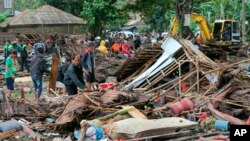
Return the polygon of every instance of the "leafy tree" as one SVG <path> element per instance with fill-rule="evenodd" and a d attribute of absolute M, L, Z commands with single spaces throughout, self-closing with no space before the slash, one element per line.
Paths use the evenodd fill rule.
<path fill-rule="evenodd" d="M 88 24 L 87 24 L 89 32 L 90 32 L 95 35 L 93 36 L 100 35 L 101 35 L 102 31 L 106 28 L 104 27 L 109 27 L 120 26 L 126 22 L 128 18 L 128 14 L 121 9 L 118 9 L 115 5 L 116 1 L 94 0 L 91 2 L 90 2 L 86 0 L 83 3 L 83 9 L 81 13 L 81 16 L 86 20 Z"/>
<path fill-rule="evenodd" d="M 44 0 L 46 4 L 48 4 L 62 10 L 77 16 L 79 16 L 82 11 L 83 7 L 84 0 Z"/>
<path fill-rule="evenodd" d="M 14 0 L 15 9 L 19 11 L 22 11 L 26 9 L 34 9 L 39 7 L 44 4 L 45 4 L 45 1 L 43 0 Z"/>
<path fill-rule="evenodd" d="M 172 20 L 176 13 L 176 2 L 177 0 L 153 0 L 155 1 L 149 0 L 137 0 L 134 2 L 132 2 L 127 5 L 127 8 L 132 10 L 140 12 L 142 17 L 146 23 L 146 24 L 150 25 L 152 31 L 153 28 L 154 30 L 155 28 L 156 32 L 161 32 L 165 30 L 168 30 L 170 25 L 171 20 Z M 207 0 L 195 0 L 195 3 L 199 3 L 198 4 L 204 1 L 209 1 Z"/>
<path fill-rule="evenodd" d="M 201 3 L 201 4 L 194 7 L 194 11 L 195 11 L 202 14 L 203 16 L 207 16 L 208 18 L 209 13 L 211 13 L 210 16 L 211 16 L 210 23 L 212 23 L 215 19 L 222 18 L 223 18 L 223 12 L 225 16 L 225 19 L 233 19 L 236 21 L 238 21 L 240 26 L 241 26 L 241 0 L 210 0 L 212 1 Z M 250 21 L 250 5 L 248 4 L 246 4 L 246 21 Z M 247 35 L 248 41 L 250 38 L 250 34 L 249 36 L 250 30 L 250 28 L 248 24 L 247 26 L 247 32 L 246 30 L 248 37 Z"/>
<path fill-rule="evenodd" d="M 154 13 L 151 14 L 153 15 L 149 17 L 145 17 L 143 18 L 146 24 L 150 25 L 151 32 L 153 30 L 155 30 L 157 32 L 164 32 L 164 30 L 168 29 L 170 24 L 171 18 L 172 20 L 172 16 L 174 13 L 174 11 L 168 10 L 170 11 L 165 11 L 163 7 L 159 6 L 156 6 L 154 9 Z"/>

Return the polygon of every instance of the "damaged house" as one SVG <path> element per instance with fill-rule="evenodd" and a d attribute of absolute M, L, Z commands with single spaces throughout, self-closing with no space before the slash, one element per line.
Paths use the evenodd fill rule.
<path fill-rule="evenodd" d="M 21 13 L 17 16 L 13 17 L 13 18 L 2 25 L 0 27 L 1 27 L 3 31 L 10 33 L 21 33 L 36 34 L 38 33 L 44 35 L 48 35 L 56 33 L 61 34 L 78 34 L 83 33 L 79 29 L 86 24 L 86 21 L 80 18 L 65 12 L 54 7 L 47 5 L 42 6 L 36 9 L 27 9 Z"/>

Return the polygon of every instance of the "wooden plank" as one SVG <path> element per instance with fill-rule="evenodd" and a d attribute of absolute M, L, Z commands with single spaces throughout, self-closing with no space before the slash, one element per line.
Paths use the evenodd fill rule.
<path fill-rule="evenodd" d="M 52 54 L 52 62 L 50 75 L 49 84 L 49 93 L 53 94 L 53 91 L 52 93 L 51 89 L 55 91 L 57 77 L 58 69 L 58 62 L 59 62 L 58 58 L 56 54 Z"/>
<path fill-rule="evenodd" d="M 7 131 L 9 132 L 1 133 L 0 134 L 0 139 L 5 139 L 15 135 L 18 133 L 14 128 L 13 130 Z"/>
<path fill-rule="evenodd" d="M 15 78 L 15 83 L 19 83 L 20 82 L 24 83 L 27 82 L 32 82 L 32 80 L 30 76 L 26 76 L 28 77 L 21 77 Z"/>
<path fill-rule="evenodd" d="M 133 117 L 136 118 L 144 119 L 147 119 L 147 117 L 137 109 L 133 106 L 132 105 L 133 108 L 127 112 Z M 129 107 L 132 107 L 130 106 L 122 106 L 123 109 L 125 109 Z"/>

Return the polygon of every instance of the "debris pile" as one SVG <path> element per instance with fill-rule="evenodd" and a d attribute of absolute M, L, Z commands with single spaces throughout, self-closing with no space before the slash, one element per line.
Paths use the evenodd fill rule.
<path fill-rule="evenodd" d="M 108 57 L 108 60 L 104 60 L 102 55 L 96 53 L 97 74 L 101 81 L 114 74 L 122 80 L 121 82 L 116 84 L 112 87 L 92 92 L 80 92 L 74 96 L 58 96 L 54 97 L 44 96 L 43 105 L 39 106 L 35 105 L 32 100 L 19 100 L 9 101 L 7 107 L 16 104 L 25 108 L 14 109 L 12 113 L 15 118 L 19 119 L 23 116 L 28 122 L 24 123 L 30 128 L 40 133 L 40 138 L 49 139 L 57 137 L 64 139 L 68 138 L 82 140 L 86 138 L 97 140 L 107 138 L 111 140 L 145 140 L 149 139 L 162 140 L 196 140 L 204 138 L 216 140 L 223 139 L 228 140 L 230 125 L 235 124 L 239 125 L 250 124 L 249 111 L 249 105 L 250 92 L 249 87 L 250 81 L 247 70 L 243 67 L 249 60 L 245 58 L 238 60 L 228 62 L 220 63 L 213 61 L 198 49 L 188 40 L 168 38 L 162 45 L 157 45 L 145 47 L 137 51 L 134 58 L 129 58 L 122 65 L 120 60 Z M 3 117 L 10 116 L 11 112 L 5 110 L 1 112 Z M 74 132 L 74 135 L 68 134 Z M 2 104 L 6 104 L 5 100 Z"/>
<path fill-rule="evenodd" d="M 103 54 L 97 51 L 95 53 L 95 57 L 96 73 L 96 80 L 99 82 L 106 82 L 104 81 L 108 78 L 107 77 L 111 76 L 115 76 L 115 73 L 120 66 L 124 63 L 124 59 L 120 59 L 113 57 L 104 58 L 106 57 L 104 56 L 103 55 Z"/>

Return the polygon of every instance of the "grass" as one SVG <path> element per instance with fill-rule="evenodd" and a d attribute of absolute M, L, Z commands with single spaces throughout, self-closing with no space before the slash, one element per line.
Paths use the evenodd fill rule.
<path fill-rule="evenodd" d="M 31 92 L 25 92 L 25 98 L 27 99 L 31 99 L 35 97 L 33 91 Z M 12 98 L 16 99 L 20 98 L 20 96 L 19 91 L 13 91 L 12 96 Z M 42 92 L 41 96 L 44 96 L 48 94 L 46 92 Z"/>

